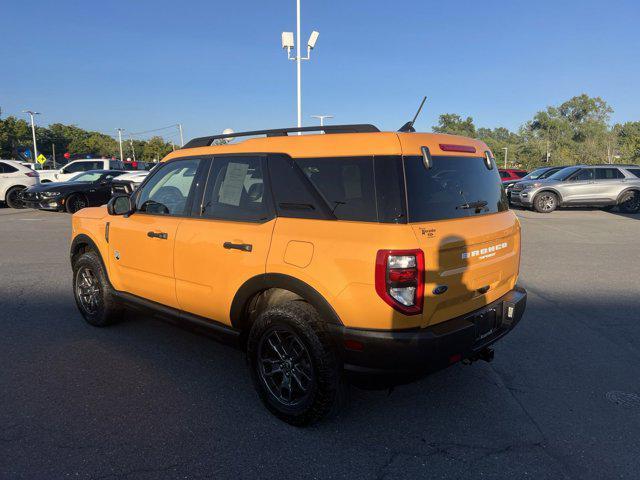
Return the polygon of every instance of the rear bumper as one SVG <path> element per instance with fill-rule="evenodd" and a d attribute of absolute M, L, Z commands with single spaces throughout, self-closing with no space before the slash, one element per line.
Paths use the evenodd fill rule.
<path fill-rule="evenodd" d="M 498 300 L 465 315 L 425 328 L 400 331 L 382 331 L 351 329 L 345 327 L 332 325 L 333 336 L 343 361 L 345 370 L 353 373 L 369 375 L 412 375 L 433 372 L 464 359 L 471 358 L 512 330 L 522 317 L 526 306 L 526 290 L 517 287 Z"/>

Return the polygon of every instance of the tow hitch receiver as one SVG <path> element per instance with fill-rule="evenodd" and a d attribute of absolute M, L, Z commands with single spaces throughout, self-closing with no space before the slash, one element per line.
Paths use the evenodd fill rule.
<path fill-rule="evenodd" d="M 484 361 L 489 362 L 493 361 L 494 357 L 494 351 L 491 347 L 487 347 L 473 355 L 463 360 L 463 364 L 469 365 L 474 362 L 480 360 Z"/>

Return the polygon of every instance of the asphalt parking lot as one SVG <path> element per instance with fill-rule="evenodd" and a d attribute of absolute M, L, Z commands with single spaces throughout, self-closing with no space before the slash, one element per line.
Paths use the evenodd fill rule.
<path fill-rule="evenodd" d="M 623 215 L 596 210 L 560 211 L 547 215 L 518 210 L 524 230 L 521 283 L 529 292 L 528 309 L 519 327 L 496 346 L 495 362 L 458 365 L 391 392 L 351 390 L 351 405 L 341 415 L 310 429 L 296 429 L 275 419 L 262 407 L 253 389 L 241 352 L 181 329 L 133 314 L 117 326 L 99 330 L 84 323 L 73 302 L 68 254 L 70 217 L 65 214 L 4 209 L 0 212 L 0 479 L 43 478 L 150 479 L 161 478 L 419 478 L 576 478 L 637 478 L 640 470 L 640 280 L 640 215 Z"/>

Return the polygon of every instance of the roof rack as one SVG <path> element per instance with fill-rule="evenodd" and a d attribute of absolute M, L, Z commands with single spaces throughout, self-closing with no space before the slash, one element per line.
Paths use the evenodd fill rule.
<path fill-rule="evenodd" d="M 323 132 L 326 134 L 351 133 L 371 133 L 380 131 L 376 126 L 369 124 L 353 124 L 349 125 L 330 125 L 306 127 L 295 127 L 265 130 L 260 130 L 216 135 L 196 138 L 191 140 L 181 148 L 191 148 L 209 146 L 216 140 L 223 139 L 250 136 L 266 135 L 268 137 L 288 136 L 289 133 L 306 132 Z"/>

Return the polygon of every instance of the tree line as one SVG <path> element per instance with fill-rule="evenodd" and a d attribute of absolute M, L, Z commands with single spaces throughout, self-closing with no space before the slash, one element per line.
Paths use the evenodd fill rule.
<path fill-rule="evenodd" d="M 603 99 L 582 94 L 574 97 L 557 106 L 550 106 L 538 112 L 516 132 L 503 127 L 492 128 L 476 127 L 471 116 L 464 118 L 457 114 L 447 113 L 440 115 L 438 124 L 432 128 L 434 132 L 455 134 L 481 139 L 491 148 L 498 161 L 504 161 L 505 147 L 508 153 L 509 165 L 517 165 L 529 168 L 545 164 L 612 163 L 640 163 L 640 120 L 613 125 L 609 123 L 613 110 Z M 55 147 L 57 161 L 67 152 L 74 156 L 119 157 L 119 145 L 115 138 L 99 132 L 85 130 L 75 126 L 57 123 L 44 127 L 36 127 L 38 152 L 50 157 Z M 0 158 L 17 158 L 19 148 L 32 148 L 32 135 L 30 125 L 24 120 L 12 116 L 0 120 Z M 124 156 L 138 160 L 151 161 L 161 159 L 173 149 L 172 144 L 158 135 L 146 140 L 123 141 Z"/>
<path fill-rule="evenodd" d="M 495 128 L 476 128 L 472 117 L 464 118 L 457 114 L 447 113 L 439 116 L 439 124 L 433 127 L 433 132 L 454 134 L 477 138 L 485 142 L 493 152 L 502 167 L 506 148 L 509 165 L 520 165 L 527 168 L 548 164 L 559 165 L 609 163 L 640 163 L 640 121 L 635 121 L 612 125 L 608 124 L 613 110 L 602 98 L 582 94 L 574 97 L 557 106 L 550 106 L 545 110 L 538 112 L 516 132 L 501 127 Z"/>
<path fill-rule="evenodd" d="M 99 132 L 85 130 L 76 126 L 54 123 L 46 127 L 36 126 L 36 137 L 38 154 L 42 153 L 46 157 L 50 159 L 55 148 L 56 161 L 63 161 L 64 153 L 69 153 L 72 157 L 89 155 L 95 158 L 119 158 L 119 143 L 115 138 Z M 27 121 L 10 116 L 4 119 L 0 119 L 0 159 L 20 158 L 19 154 L 26 149 L 33 150 L 31 126 Z M 172 144 L 159 136 L 154 136 L 147 140 L 123 139 L 123 154 L 125 158 L 135 158 L 139 161 L 158 161 L 174 149 Z"/>

